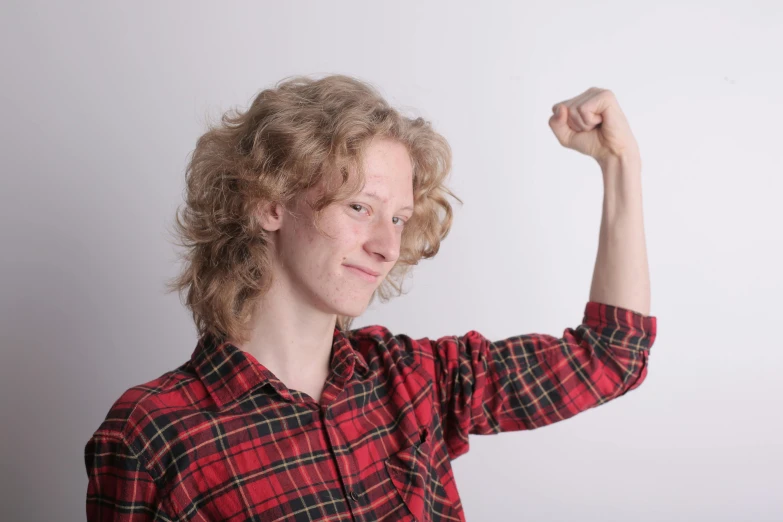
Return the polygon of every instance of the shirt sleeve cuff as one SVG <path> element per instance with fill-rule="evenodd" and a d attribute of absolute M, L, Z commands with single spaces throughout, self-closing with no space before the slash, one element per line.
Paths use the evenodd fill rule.
<path fill-rule="evenodd" d="M 593 301 L 589 301 L 585 307 L 583 323 L 593 329 L 612 338 L 617 330 L 621 330 L 624 334 L 625 343 L 633 346 L 637 346 L 643 349 L 649 349 L 654 343 L 657 332 L 657 318 L 653 316 L 646 316 L 640 313 L 626 308 Z"/>

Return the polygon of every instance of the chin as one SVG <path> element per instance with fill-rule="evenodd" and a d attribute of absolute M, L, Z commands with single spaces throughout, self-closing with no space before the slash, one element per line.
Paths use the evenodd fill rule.
<path fill-rule="evenodd" d="M 358 299 L 350 303 L 333 303 L 332 309 L 335 314 L 344 316 L 357 317 L 363 314 L 366 310 L 369 303 L 367 302 L 362 303 Z"/>
<path fill-rule="evenodd" d="M 342 316 L 357 317 L 363 314 L 367 308 L 366 306 L 362 307 L 352 306 L 347 306 L 345 307 L 339 307 L 335 309 L 335 313 Z"/>

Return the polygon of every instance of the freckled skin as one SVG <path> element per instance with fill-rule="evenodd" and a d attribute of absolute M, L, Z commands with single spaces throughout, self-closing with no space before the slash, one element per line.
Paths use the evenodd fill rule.
<path fill-rule="evenodd" d="M 301 197 L 293 209 L 268 205 L 259 209 L 260 224 L 268 232 L 272 253 L 272 283 L 268 291 L 259 299 L 244 340 L 230 339 L 233 344 L 251 354 L 288 387 L 303 392 L 318 401 L 328 374 L 336 315 L 358 317 L 365 311 L 374 292 L 398 260 L 404 222 L 411 218 L 413 204 L 412 163 L 405 147 L 397 142 L 376 138 L 368 147 L 364 161 L 365 185 L 359 194 L 345 201 L 332 204 L 322 212 L 320 227 L 326 235 L 320 233 L 311 222 L 312 213 Z M 368 281 L 343 264 L 355 264 L 380 273 L 375 281 Z M 312 200 L 316 189 L 302 196 Z M 369 193 L 377 193 L 378 199 L 369 197 Z"/>
<path fill-rule="evenodd" d="M 413 206 L 412 173 L 411 160 L 403 144 L 385 139 L 376 139 L 369 146 L 365 160 L 366 183 L 363 192 L 376 192 L 383 200 L 372 199 L 360 194 L 346 201 L 333 204 L 322 213 L 321 228 L 329 237 L 320 234 L 310 223 L 311 213 L 308 206 L 301 201 L 296 209 L 299 219 L 288 213 L 284 214 L 277 236 L 280 264 L 277 276 L 291 298 L 329 314 L 359 316 L 364 312 L 372 295 L 398 259 L 404 221 L 410 218 L 411 210 L 399 210 L 406 206 Z M 344 263 L 359 265 L 381 273 L 375 282 L 366 281 L 345 267 Z"/>

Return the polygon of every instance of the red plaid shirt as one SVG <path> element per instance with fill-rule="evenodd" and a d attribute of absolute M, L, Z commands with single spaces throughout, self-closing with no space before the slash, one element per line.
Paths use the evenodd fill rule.
<path fill-rule="evenodd" d="M 330 372 L 319 403 L 304 393 L 288 388 L 250 354 L 208 336 L 201 338 L 188 362 L 148 383 L 130 388 L 118 399 L 85 447 L 85 464 L 89 480 L 86 499 L 87 520 L 160 521 L 308 521 L 319 520 L 370 521 L 416 521 L 465 520 L 450 462 L 470 449 L 468 436 L 538 428 L 567 418 L 621 396 L 640 385 L 646 377 L 649 351 L 656 337 L 656 317 L 591 301 L 586 306 L 582 325 L 566 329 L 562 338 L 541 334 L 520 335 L 493 342 L 473 330 L 461 336 L 414 339 L 375 325 L 346 332 L 334 329 Z"/>

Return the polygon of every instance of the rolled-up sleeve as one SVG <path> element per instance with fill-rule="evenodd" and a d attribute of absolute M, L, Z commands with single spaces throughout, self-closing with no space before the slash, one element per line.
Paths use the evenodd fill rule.
<path fill-rule="evenodd" d="M 575 328 L 567 328 L 561 338 L 545 334 L 524 334 L 493 342 L 474 330 L 460 336 L 445 336 L 435 340 L 425 338 L 412 341 L 420 363 L 432 375 L 445 440 L 452 459 L 468 452 L 468 434 L 490 434 L 536 428 L 569 418 L 581 412 L 623 395 L 641 384 L 646 377 L 649 353 L 656 337 L 657 319 L 628 309 L 591 301 L 586 304 L 582 324 Z"/>

